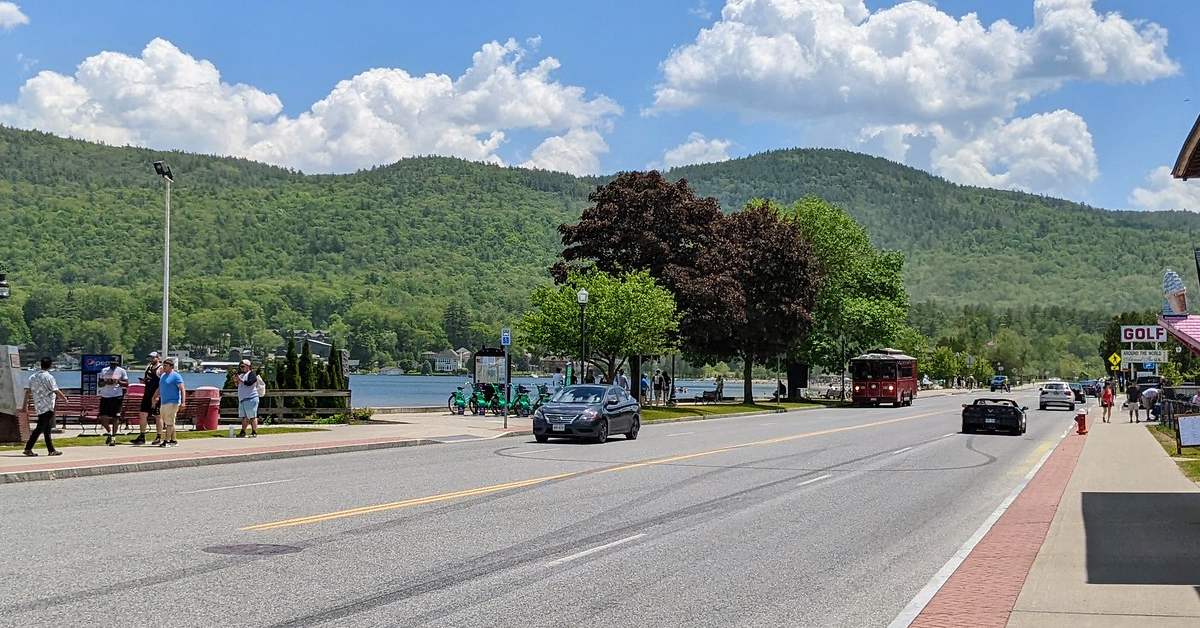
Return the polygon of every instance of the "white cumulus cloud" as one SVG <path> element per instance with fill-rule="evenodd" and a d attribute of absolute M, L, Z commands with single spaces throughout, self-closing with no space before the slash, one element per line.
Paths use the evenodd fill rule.
<path fill-rule="evenodd" d="M 1187 181 L 1178 180 L 1172 176 L 1170 167 L 1164 166 L 1152 170 L 1147 176 L 1145 185 L 1134 189 L 1129 199 L 1132 204 L 1143 209 L 1152 210 L 1183 210 L 1200 212 L 1200 181 L 1195 180 Z"/>
<path fill-rule="evenodd" d="M 551 56 L 527 63 L 527 50 L 513 40 L 486 43 L 473 56 L 471 66 L 458 77 L 430 73 L 418 76 L 397 68 L 373 68 L 338 83 L 329 94 L 296 117 L 286 116 L 280 98 L 250 85 L 225 83 L 213 63 L 191 56 L 164 39 L 154 39 L 138 57 L 106 51 L 85 59 L 71 76 L 45 70 L 24 83 L 15 102 L 0 106 L 0 123 L 111 143 L 156 146 L 240 156 L 311 171 L 342 172 L 389 162 L 416 154 L 443 154 L 503 164 L 499 152 L 509 130 L 527 130 L 570 141 L 573 150 L 542 150 L 539 167 L 580 173 L 597 171 L 598 156 L 608 149 L 600 135 L 622 109 L 606 96 L 589 97 L 582 87 L 561 84 L 551 77 L 560 64 Z"/>
<path fill-rule="evenodd" d="M 942 137 L 934 154 L 933 164 L 935 172 L 961 183 L 990 187 L 1067 195 L 1078 192 L 1081 184 L 1095 180 L 1098 174 L 1097 159 L 1086 122 L 1079 115 L 1067 110 L 1057 111 L 1014 119 L 979 133 L 968 141 L 960 143 L 949 137 Z"/>
<path fill-rule="evenodd" d="M 4 1 L 0 1 L 0 29 L 5 30 L 9 30 L 29 23 L 28 17 L 23 13 L 18 5 L 12 2 Z"/>
<path fill-rule="evenodd" d="M 574 128 L 563 135 L 550 137 L 543 141 L 533 152 L 530 159 L 520 165 L 524 167 L 558 171 L 576 174 L 595 174 L 599 172 L 599 155 L 608 152 L 608 146 L 601 135 L 593 130 Z"/>
<path fill-rule="evenodd" d="M 667 169 L 692 164 L 721 162 L 729 159 L 728 149 L 732 146 L 732 141 L 714 138 L 710 139 L 700 133 L 694 132 L 689 134 L 687 140 L 681 144 L 664 151 L 662 161 L 650 163 L 647 167 L 654 169 Z"/>
<path fill-rule="evenodd" d="M 921 161 L 961 150 L 964 158 L 973 156 L 972 142 L 993 143 L 997 132 L 1016 133 L 1037 124 L 1077 130 L 1081 126 L 1062 112 L 1012 121 L 1018 107 L 1071 81 L 1144 82 L 1178 73 L 1179 67 L 1167 54 L 1167 30 L 1158 25 L 1096 10 L 1092 0 L 1033 0 L 1034 24 L 1024 29 L 1002 19 L 986 25 L 973 12 L 957 18 L 926 2 L 906 2 L 871 12 L 863 0 L 727 0 L 718 22 L 700 31 L 694 40 L 672 51 L 661 65 L 662 76 L 649 115 L 690 108 L 715 108 L 805 125 L 822 141 L 872 150 L 890 157 Z M 1040 142 L 1029 149 L 1050 151 L 1039 163 L 1014 148 L 1008 155 L 942 169 L 949 176 L 969 176 L 968 182 L 991 180 L 1023 188 L 1048 180 L 1036 173 L 1045 169 L 1064 171 L 1082 183 L 1095 177 L 1086 157 L 1093 154 L 1090 137 L 1069 137 L 1060 133 L 1053 136 L 1061 145 Z M 929 155 L 912 155 L 912 138 L 932 138 Z M 1072 151 L 1079 155 L 1077 168 L 1059 156 Z"/>

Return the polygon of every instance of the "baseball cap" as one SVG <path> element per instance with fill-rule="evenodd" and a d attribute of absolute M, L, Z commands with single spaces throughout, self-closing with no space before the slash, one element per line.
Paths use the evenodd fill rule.
<path fill-rule="evenodd" d="M 248 359 L 244 359 L 242 360 L 241 361 L 241 365 L 250 366 L 251 366 L 251 361 Z"/>
<path fill-rule="evenodd" d="M 153 352 L 150 352 L 148 357 L 153 358 L 158 358 L 160 354 L 156 351 L 151 351 Z"/>

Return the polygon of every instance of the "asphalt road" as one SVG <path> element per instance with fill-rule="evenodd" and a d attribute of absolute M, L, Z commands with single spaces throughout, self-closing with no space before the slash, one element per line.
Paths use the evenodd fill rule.
<path fill-rule="evenodd" d="M 616 437 L 604 446 L 518 438 L 0 486 L 4 549 L 0 564 L 0 625 L 238 626 L 245 625 L 464 626 L 886 626 L 971 535 L 1069 426 L 1069 411 L 1038 411 L 1034 392 L 1014 395 L 1031 408 L 1026 436 L 959 434 L 959 411 L 968 396 L 920 398 L 909 408 L 811 410 L 777 415 L 646 426 L 637 442 Z"/>

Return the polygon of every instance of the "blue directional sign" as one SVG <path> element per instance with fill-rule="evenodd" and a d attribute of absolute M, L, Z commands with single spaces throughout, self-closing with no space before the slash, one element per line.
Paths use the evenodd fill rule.
<path fill-rule="evenodd" d="M 1150 370 L 1155 368 L 1156 367 L 1156 363 L 1143 363 L 1142 367 L 1144 368 L 1142 369 Z"/>
<path fill-rule="evenodd" d="M 504 328 L 501 332 L 501 345 L 506 347 L 511 345 L 511 332 L 508 328 Z"/>

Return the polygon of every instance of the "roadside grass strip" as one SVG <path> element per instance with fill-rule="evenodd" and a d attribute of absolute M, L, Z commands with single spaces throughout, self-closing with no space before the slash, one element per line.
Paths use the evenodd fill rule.
<path fill-rule="evenodd" d="M 56 448 L 66 449 L 78 447 L 106 446 L 102 433 L 84 435 L 58 438 L 54 438 Z M 331 431 L 327 428 L 301 427 L 260 427 L 257 431 L 258 436 L 265 436 L 294 433 L 321 432 Z M 228 438 L 228 427 L 224 429 L 203 431 L 176 431 L 176 440 L 185 440 L 215 438 Z M 137 434 L 127 434 L 117 436 L 116 441 L 117 445 L 128 445 L 131 440 L 136 438 Z M 15 451 L 23 449 L 23 445 L 0 445 L 0 451 Z M 40 439 L 35 449 L 45 449 L 45 441 Z M 152 429 L 147 432 L 147 439 L 151 438 L 154 433 Z"/>
<path fill-rule="evenodd" d="M 1176 455 L 1176 442 L 1174 433 L 1169 426 L 1161 424 L 1151 424 L 1146 427 L 1162 447 L 1167 455 L 1173 459 L 1187 478 L 1195 482 L 1200 482 L 1200 447 L 1183 447 L 1180 454 Z M 1180 460 L 1186 458 L 1191 460 Z"/>
<path fill-rule="evenodd" d="M 660 407 L 652 406 L 644 407 L 641 416 L 643 423 L 652 423 L 658 421 L 686 418 L 700 418 L 719 415 L 747 414 L 758 412 L 776 412 L 796 410 L 802 410 L 827 407 L 823 404 L 802 402 L 785 402 L 774 404 L 725 404 L 691 405 L 668 407 Z"/>
<path fill-rule="evenodd" d="M 673 463 L 745 448 L 776 444 L 850 431 L 865 429 L 943 414 L 955 411 L 950 409 L 866 423 L 749 442 L 687 454 L 652 459 L 604 468 L 570 472 L 416 498 L 258 524 L 242 527 L 240 531 L 264 531 L 303 525 L 315 524 L 338 519 L 461 499 L 534 486 L 545 483 L 584 475 L 610 473 Z"/>

